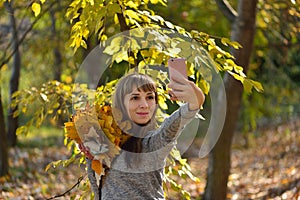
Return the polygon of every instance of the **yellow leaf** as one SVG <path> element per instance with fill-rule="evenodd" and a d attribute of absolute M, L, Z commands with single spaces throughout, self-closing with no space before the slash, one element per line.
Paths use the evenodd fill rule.
<path fill-rule="evenodd" d="M 108 128 L 112 125 L 113 120 L 112 116 L 107 116 L 105 120 L 105 127 Z"/>
<path fill-rule="evenodd" d="M 40 14 L 41 10 L 41 7 L 39 3 L 33 3 L 32 6 L 32 10 L 34 13 L 35 17 L 36 17 Z"/>
<path fill-rule="evenodd" d="M 78 144 L 82 143 L 80 138 L 76 130 L 74 122 L 68 122 L 64 123 L 65 127 L 66 137 L 71 138 L 69 139 L 75 140 Z"/>
<path fill-rule="evenodd" d="M 138 5 L 139 7 L 138 3 L 134 3 L 133 1 L 130 1 L 124 4 L 129 7 L 134 9 L 138 9 Z"/>
<path fill-rule="evenodd" d="M 103 126 L 104 128 L 105 120 L 99 120 L 99 123 L 102 128 Z"/>
<path fill-rule="evenodd" d="M 114 15 L 114 20 L 115 24 L 119 24 L 119 22 L 117 14 Z"/>
<path fill-rule="evenodd" d="M 153 4 L 156 4 L 160 1 L 156 0 L 151 0 L 149 1 Z"/>
<path fill-rule="evenodd" d="M 206 94 L 207 95 L 209 93 L 210 87 L 209 83 L 205 80 L 203 79 L 202 78 L 198 84 L 200 88 L 201 88 L 205 95 Z"/>
<path fill-rule="evenodd" d="M 231 41 L 227 38 L 221 38 L 221 43 L 226 46 L 228 46 L 228 43 Z"/>
<path fill-rule="evenodd" d="M 132 10 L 126 10 L 125 9 L 124 14 L 130 18 L 131 18 L 137 21 L 141 21 L 141 20 L 138 14 L 136 14 L 138 13 Z"/>
<path fill-rule="evenodd" d="M 236 49 L 242 48 L 242 46 L 237 42 L 230 42 L 231 47 L 232 46 Z"/>
<path fill-rule="evenodd" d="M 164 110 L 167 110 L 168 109 L 168 105 L 166 103 L 164 99 L 160 94 L 158 97 L 158 103 L 160 107 Z"/>
<path fill-rule="evenodd" d="M 264 89 L 261 83 L 260 83 L 256 81 L 251 80 L 251 82 L 256 90 L 259 92 L 263 92 L 264 90 Z"/>

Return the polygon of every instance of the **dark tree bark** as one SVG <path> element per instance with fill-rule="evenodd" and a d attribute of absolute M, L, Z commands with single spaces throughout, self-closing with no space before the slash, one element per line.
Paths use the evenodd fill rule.
<path fill-rule="evenodd" d="M 242 99 L 243 87 L 241 83 L 228 74 L 225 74 L 224 79 L 223 79 L 227 96 L 227 111 L 224 126 L 220 137 L 209 156 L 209 164 L 207 178 L 207 182 L 204 197 L 205 200 L 225 200 L 227 195 L 227 187 L 228 177 L 230 173 L 231 153 L 231 145 L 238 117 L 238 112 L 240 108 Z M 234 22 L 232 26 L 231 40 L 239 42 L 244 47 L 241 49 L 231 49 L 231 53 L 235 58 L 236 64 L 243 67 L 245 73 L 247 72 L 252 50 L 254 36 L 255 34 L 255 24 L 256 14 L 257 0 L 239 0 L 238 5 L 238 14 L 235 18 Z M 224 10 L 225 1 L 220 1 L 216 0 L 217 3 L 222 3 L 222 7 Z M 227 6 L 225 11 L 227 17 L 230 10 Z M 234 14 L 229 15 L 234 17 Z"/>
<path fill-rule="evenodd" d="M 54 46 L 53 52 L 54 58 L 54 80 L 62 81 L 61 80 L 62 62 L 62 55 L 60 49 L 60 43 L 59 32 L 57 31 L 56 22 L 56 18 L 55 14 L 56 10 L 54 5 L 50 10 L 51 24 L 51 38 L 55 45 Z M 59 2 L 58 3 L 58 7 L 60 7 Z"/>
<path fill-rule="evenodd" d="M 14 98 L 12 96 L 14 92 L 18 91 L 20 74 L 21 62 L 21 57 L 19 49 L 19 45 L 18 32 L 15 18 L 14 14 L 13 1 L 9 1 L 11 2 L 5 2 L 5 6 L 8 13 L 9 13 L 10 19 L 10 25 L 12 36 L 12 49 L 15 50 L 13 57 L 12 72 L 10 80 L 10 103 L 13 99 Z M 18 127 L 18 119 L 17 117 L 13 117 L 13 113 L 18 109 L 17 107 L 13 108 L 10 107 L 8 111 L 8 121 L 7 119 L 8 127 L 8 145 L 10 146 L 14 146 L 17 144 L 17 140 L 16 131 Z"/>
<path fill-rule="evenodd" d="M 1 85 L 0 88 L 0 177 L 8 174 L 9 165 L 8 164 L 8 150 L 6 133 L 5 126 L 5 121 L 3 107 L 2 103 L 1 90 Z"/>

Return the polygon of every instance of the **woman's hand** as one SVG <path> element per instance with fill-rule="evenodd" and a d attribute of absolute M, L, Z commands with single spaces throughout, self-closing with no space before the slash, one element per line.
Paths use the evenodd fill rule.
<path fill-rule="evenodd" d="M 201 89 L 199 87 L 198 88 L 194 82 L 190 81 L 185 77 L 179 75 L 172 78 L 171 83 L 167 86 L 172 89 L 168 92 L 171 96 L 170 100 L 176 100 L 183 101 L 189 103 L 189 109 L 191 110 L 195 110 L 201 108 L 205 100 L 205 96 Z"/>

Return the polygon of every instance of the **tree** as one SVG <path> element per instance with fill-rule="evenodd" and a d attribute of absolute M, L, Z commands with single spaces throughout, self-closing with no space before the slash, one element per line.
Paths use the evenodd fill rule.
<path fill-rule="evenodd" d="M 225 122 L 221 135 L 213 150 L 209 156 L 209 162 L 207 182 L 204 197 L 204 199 L 226 199 L 228 177 L 230 173 L 230 165 L 231 161 L 230 159 L 231 145 L 237 121 L 238 121 L 238 112 L 240 108 L 242 99 L 243 87 L 240 83 L 227 73 L 224 75 L 224 81 L 227 98 L 227 110 Z M 235 57 L 235 61 L 238 65 L 243 67 L 245 73 L 247 72 L 253 45 L 253 43 L 255 32 L 255 25 L 257 0 L 248 1 L 246 0 L 239 0 L 237 15 L 225 0 L 220 1 L 216 1 L 226 17 L 233 23 L 232 28 L 231 39 L 240 43 L 243 48 L 238 50 L 234 49 L 231 49 L 231 54 Z"/>
<path fill-rule="evenodd" d="M 12 39 L 11 37 L 12 44 L 12 48 L 15 52 L 14 51 L 13 57 L 12 72 L 10 82 L 10 101 L 13 101 L 13 96 L 14 92 L 18 91 L 20 75 L 21 63 L 21 55 L 19 49 L 19 34 L 17 28 L 16 20 L 15 18 L 13 5 L 13 1 L 9 1 L 11 2 L 5 2 L 5 6 L 8 13 L 9 13 L 10 19 L 10 28 L 12 32 Z M 8 120 L 7 118 L 8 126 L 8 138 L 7 136 L 9 146 L 15 146 L 17 142 L 16 129 L 17 131 L 18 125 L 18 119 L 14 114 L 18 109 L 18 107 L 13 107 L 15 108 L 10 107 L 8 113 Z"/>
<path fill-rule="evenodd" d="M 13 59 L 12 66 L 12 70 L 10 82 L 10 89 L 9 93 L 10 103 L 16 100 L 15 99 L 14 93 L 19 90 L 19 83 L 21 67 L 21 52 L 20 47 L 22 43 L 24 43 L 26 36 L 32 31 L 34 26 L 40 19 L 40 17 L 35 18 L 31 24 L 26 24 L 29 26 L 23 26 L 25 21 L 27 21 L 28 16 L 22 15 L 22 19 L 18 18 L 23 11 L 27 12 L 27 10 L 22 8 L 28 6 L 23 3 L 11 1 L 0 1 L 0 8 L 5 8 L 7 11 L 0 14 L 7 14 L 6 18 L 9 22 L 7 26 L 6 24 L 1 24 L 1 52 L 0 69 L 7 65 L 11 59 Z M 8 106 L 4 104 L 3 97 L 0 92 L 0 135 L 1 145 L 0 162 L 0 166 L 1 176 L 7 174 L 9 166 L 8 163 L 8 150 L 9 146 L 15 146 L 17 143 L 17 138 L 16 131 L 18 127 L 18 105 L 9 107 L 7 119 L 7 126 L 4 113 L 4 110 Z M 55 1 L 44 11 L 46 12 L 57 2 Z M 8 92 L 2 88 L 2 92 Z M 22 9 L 14 9 L 17 7 Z M 21 20 L 19 24 L 17 20 Z M 2 23 L 5 21 L 0 21 Z"/>
<path fill-rule="evenodd" d="M 3 113 L 3 107 L 1 99 L 2 99 L 1 90 L 1 85 L 0 88 L 0 139 L 1 137 L 0 144 L 0 177 L 8 174 L 8 167 L 9 169 L 8 160 L 8 152 L 7 143 L 6 136 L 7 138 L 5 127 L 5 121 Z"/>

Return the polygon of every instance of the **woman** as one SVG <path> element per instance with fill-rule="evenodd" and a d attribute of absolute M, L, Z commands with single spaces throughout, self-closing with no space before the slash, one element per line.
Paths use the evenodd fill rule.
<path fill-rule="evenodd" d="M 141 74 L 134 73 L 126 76 L 121 79 L 117 86 L 113 101 L 113 113 L 117 113 L 122 112 L 122 121 L 118 121 L 117 124 L 128 119 L 131 123 L 131 128 L 127 133 L 131 135 L 130 139 L 122 146 L 122 150 L 119 156 L 114 159 L 110 168 L 106 174 L 101 190 L 101 199 L 109 200 L 122 199 L 138 199 L 142 200 L 159 199 L 164 199 L 164 194 L 162 185 L 163 177 L 163 171 L 165 164 L 165 160 L 176 143 L 177 138 L 186 124 L 190 122 L 195 116 L 205 99 L 203 92 L 192 82 L 183 77 L 175 77 L 172 82 L 168 85 L 172 94 L 171 100 L 185 101 L 185 103 L 171 115 L 158 127 L 155 118 L 156 111 L 158 106 L 157 102 L 156 84 L 149 76 Z"/>

